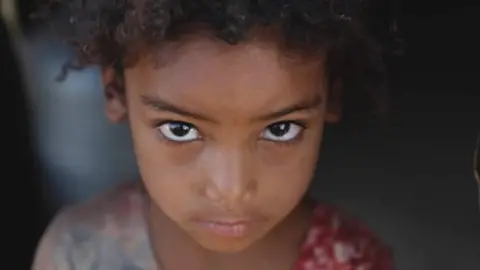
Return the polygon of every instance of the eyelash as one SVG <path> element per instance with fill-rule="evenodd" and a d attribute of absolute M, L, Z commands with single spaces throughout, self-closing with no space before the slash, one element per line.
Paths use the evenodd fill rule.
<path fill-rule="evenodd" d="M 167 138 L 159 131 L 158 130 L 161 126 L 167 123 L 176 122 L 180 122 L 185 123 L 190 125 L 194 128 L 198 130 L 199 130 L 196 126 L 187 122 L 178 120 L 168 119 L 170 120 L 162 120 L 154 121 L 153 126 L 155 128 L 157 136 L 161 139 L 164 143 L 176 146 L 183 146 L 188 144 L 185 142 L 171 140 Z M 201 137 L 200 140 L 202 140 Z M 190 143 L 192 142 L 191 140 Z"/>
<path fill-rule="evenodd" d="M 304 132 L 310 127 L 306 121 L 294 120 L 281 120 L 283 121 L 278 121 L 267 126 L 266 128 L 276 124 L 285 123 L 285 122 L 294 124 L 300 126 L 301 130 L 298 136 L 292 140 L 288 141 L 276 141 L 260 139 L 263 141 L 277 145 L 282 146 L 288 146 L 293 145 L 299 142 L 303 138 Z M 177 146 L 182 145 L 186 145 L 186 142 L 176 141 L 167 139 L 161 132 L 157 131 L 158 136 L 163 142 Z M 176 122 L 183 122 L 185 121 L 173 120 L 159 120 L 161 121 L 156 121 L 152 124 L 156 130 L 163 125 L 167 123 Z M 187 122 L 184 123 L 191 125 L 194 128 L 198 130 L 201 135 L 200 130 L 194 125 Z M 199 139 L 202 140 L 202 138 Z"/>
<path fill-rule="evenodd" d="M 271 143 L 272 143 L 279 146 L 284 147 L 292 146 L 296 144 L 302 140 L 304 135 L 304 133 L 309 127 L 307 122 L 298 120 L 282 120 L 284 121 L 279 121 L 267 126 L 267 128 L 273 125 L 288 122 L 286 123 L 291 123 L 300 126 L 301 128 L 299 135 L 293 139 L 289 141 L 278 141 L 262 140 Z"/>

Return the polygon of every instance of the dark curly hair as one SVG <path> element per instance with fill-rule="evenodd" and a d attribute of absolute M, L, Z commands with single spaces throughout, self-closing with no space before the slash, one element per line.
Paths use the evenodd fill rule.
<path fill-rule="evenodd" d="M 39 0 L 41 9 L 36 14 L 47 20 L 61 36 L 66 41 L 75 47 L 78 56 L 64 66 L 64 73 L 70 69 L 83 67 L 91 64 L 103 66 L 115 66 L 120 74 L 125 66 L 135 64 L 136 46 L 139 42 L 153 48 L 161 48 L 162 43 L 176 39 L 195 28 L 190 26 L 203 25 L 221 41 L 231 44 L 237 44 L 248 40 L 249 34 L 253 29 L 273 27 L 279 30 L 287 48 L 303 53 L 323 52 L 326 56 L 326 65 L 330 82 L 341 81 L 344 102 L 355 107 L 355 112 L 384 112 L 385 103 L 381 101 L 386 85 L 386 79 L 381 47 L 370 38 L 364 26 L 368 25 L 367 0 L 362 0 Z"/>

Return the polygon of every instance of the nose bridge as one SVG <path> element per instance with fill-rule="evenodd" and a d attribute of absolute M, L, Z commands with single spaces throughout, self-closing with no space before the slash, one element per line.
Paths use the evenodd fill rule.
<path fill-rule="evenodd" d="M 208 166 L 210 169 L 208 177 L 214 193 L 217 193 L 217 197 L 224 202 L 233 203 L 243 199 L 250 192 L 252 178 L 249 153 L 243 148 L 238 146 L 236 147 L 224 147 L 215 149 L 211 156 L 210 165 Z"/>

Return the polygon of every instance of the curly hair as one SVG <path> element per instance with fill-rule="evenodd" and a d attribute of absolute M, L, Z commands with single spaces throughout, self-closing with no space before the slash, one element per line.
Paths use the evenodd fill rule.
<path fill-rule="evenodd" d="M 39 0 L 41 9 L 37 14 L 47 19 L 64 40 L 76 49 L 76 58 L 65 65 L 64 70 L 83 67 L 87 65 L 116 66 L 120 72 L 124 67 L 135 63 L 136 45 L 140 42 L 152 48 L 161 48 L 162 43 L 177 39 L 191 30 L 193 25 L 204 25 L 218 40 L 232 45 L 247 41 L 249 33 L 256 28 L 274 27 L 279 30 L 287 48 L 306 53 L 322 52 L 326 57 L 326 67 L 330 81 L 341 81 L 343 101 L 356 107 L 356 111 L 382 112 L 384 107 L 379 101 L 386 84 L 386 79 L 381 47 L 368 35 L 364 26 L 367 24 L 367 0 Z"/>

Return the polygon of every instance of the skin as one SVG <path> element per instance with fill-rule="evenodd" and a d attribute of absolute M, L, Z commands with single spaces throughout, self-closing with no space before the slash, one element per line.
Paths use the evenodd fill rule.
<path fill-rule="evenodd" d="M 215 270 L 220 269 L 290 269 L 298 257 L 299 248 L 310 225 L 311 208 L 305 203 L 301 203 L 309 185 L 315 168 L 325 123 L 332 123 L 339 120 L 341 113 L 338 92 L 332 91 L 326 78 L 323 57 L 308 58 L 285 53 L 275 40 L 252 40 L 241 45 L 232 46 L 200 36 L 164 46 L 159 54 L 147 54 L 134 65 L 124 70 L 124 91 L 121 91 L 114 70 L 108 67 L 103 67 L 103 79 L 106 91 L 106 113 L 112 122 L 129 121 L 138 163 L 147 197 L 146 220 L 138 223 L 129 223 L 133 231 L 148 227 L 150 241 L 156 261 L 161 269 Z M 203 225 L 222 219 L 247 220 L 248 229 L 239 237 L 224 236 L 214 233 Z M 87 234 L 109 224 L 95 224 L 94 229 L 84 228 L 82 235 L 90 235 L 90 239 L 116 239 L 110 235 Z M 149 243 L 143 240 L 133 250 L 145 249 Z M 135 265 L 150 265 L 149 257 Z M 40 253 L 37 257 L 37 265 L 41 265 L 44 256 Z M 153 63 L 157 60 L 161 60 L 160 66 Z M 44 243 L 44 250 L 52 250 Z M 47 238 L 46 243 L 56 242 Z M 79 245 L 72 240 L 70 245 Z"/>

